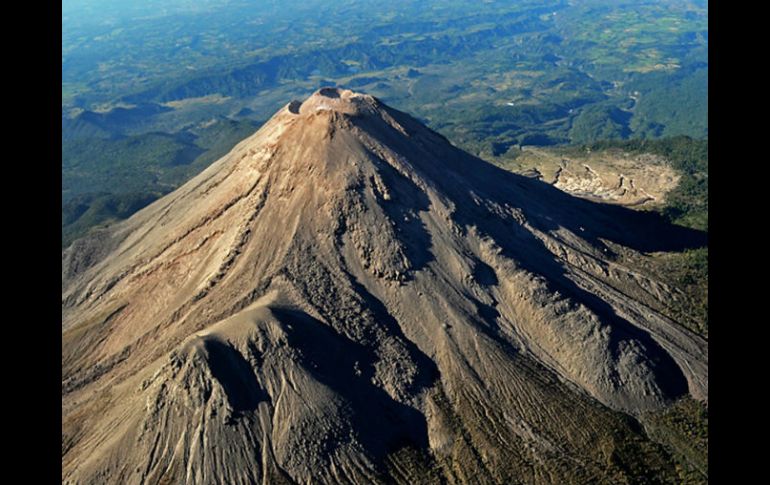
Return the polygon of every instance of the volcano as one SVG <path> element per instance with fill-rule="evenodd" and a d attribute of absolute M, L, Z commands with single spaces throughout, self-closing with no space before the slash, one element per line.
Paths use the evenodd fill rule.
<path fill-rule="evenodd" d="M 373 97 L 336 88 L 322 88 L 303 102 L 291 101 L 251 136 L 186 184 L 126 220 L 74 242 L 62 255 L 62 482 L 141 484 L 607 483 L 665 482 L 675 475 L 673 458 L 648 437 L 637 418 L 686 396 L 707 402 L 707 341 L 678 323 L 667 308 L 677 291 L 627 263 L 637 256 L 705 245 L 705 234 L 669 224 L 656 214 L 578 199 L 542 182 L 504 171 L 453 146 L 447 139 Z"/>

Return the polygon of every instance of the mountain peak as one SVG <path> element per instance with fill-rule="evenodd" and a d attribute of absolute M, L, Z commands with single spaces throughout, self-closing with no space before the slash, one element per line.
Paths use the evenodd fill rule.
<path fill-rule="evenodd" d="M 302 115 L 307 115 L 316 113 L 320 111 L 330 111 L 350 115 L 371 114 L 377 110 L 379 103 L 375 98 L 369 95 L 345 89 L 333 87 L 322 87 L 314 93 L 303 102 L 293 101 L 287 106 L 287 110 L 293 114 Z"/>
<path fill-rule="evenodd" d="M 674 322 L 661 301 L 673 292 L 663 283 L 607 257 L 610 250 L 650 252 L 672 249 L 689 235 L 654 216 L 574 198 L 546 184 L 509 173 L 462 151 L 408 115 L 386 106 L 371 96 L 337 88 L 321 88 L 303 102 L 291 102 L 257 132 L 188 183 L 96 237 L 70 247 L 64 266 L 62 342 L 64 477 L 75 483 L 103 483 L 106 475 L 121 483 L 183 482 L 185 474 L 201 478 L 190 483 L 280 483 L 352 483 L 415 483 L 408 477 L 393 479 L 386 463 L 419 476 L 446 464 L 447 483 L 477 482 L 474 478 L 452 482 L 453 470 L 473 468 L 490 484 L 493 470 L 534 471 L 561 484 L 608 474 L 606 457 L 598 456 L 594 440 L 584 439 L 586 421 L 616 447 L 632 441 L 615 437 L 637 433 L 606 408 L 633 414 L 656 409 L 685 395 L 707 399 L 707 342 Z M 566 468 L 551 442 L 570 452 L 570 474 L 558 475 Z M 531 465 L 515 461 L 532 455 Z M 624 470 L 612 468 L 622 483 Z"/>

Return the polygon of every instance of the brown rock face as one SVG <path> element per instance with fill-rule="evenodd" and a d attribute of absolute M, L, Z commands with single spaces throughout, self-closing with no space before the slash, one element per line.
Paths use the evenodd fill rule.
<path fill-rule="evenodd" d="M 628 416 L 659 407 L 685 394 L 707 399 L 707 344 L 650 304 L 670 298 L 671 288 L 618 263 L 611 247 L 643 252 L 675 249 L 703 243 L 699 234 L 668 226 L 655 216 L 577 199 L 539 181 L 508 173 L 461 151 L 412 118 L 362 94 L 325 87 L 302 103 L 292 101 L 253 135 L 184 186 L 107 231 L 77 242 L 63 254 L 63 383 L 62 478 L 65 483 L 596 483 L 633 483 L 640 472 L 663 481 L 674 474 L 669 455 L 648 440 Z"/>

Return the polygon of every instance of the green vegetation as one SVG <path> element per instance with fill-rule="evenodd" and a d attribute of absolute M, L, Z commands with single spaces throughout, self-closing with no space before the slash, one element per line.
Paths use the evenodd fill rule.
<path fill-rule="evenodd" d="M 88 138 L 65 142 L 62 147 L 69 155 L 66 166 L 63 166 L 63 196 L 67 197 L 91 191 L 101 191 L 114 190 L 114 184 L 120 180 L 120 191 L 155 190 L 172 187 L 174 182 L 180 181 L 174 175 L 180 171 L 180 167 L 188 165 L 200 154 L 201 149 L 192 143 L 186 143 L 171 135 L 159 133 L 149 133 L 116 140 Z"/>
<path fill-rule="evenodd" d="M 635 109 L 635 115 L 629 124 L 631 130 L 637 137 L 671 137 L 681 135 L 688 135 L 696 137 L 705 137 L 708 133 L 708 105 L 705 101 L 708 97 L 708 73 L 706 67 L 697 67 L 687 77 L 681 74 L 651 73 L 630 84 L 629 88 L 641 93 Z M 665 124 L 656 120 L 666 120 Z"/>
<path fill-rule="evenodd" d="M 629 134 L 628 123 L 628 117 L 626 113 L 616 107 L 597 104 L 585 108 L 573 121 L 569 134 L 570 140 L 577 143 L 589 143 L 598 140 L 603 140 L 620 139 L 624 138 Z"/>
<path fill-rule="evenodd" d="M 206 125 L 190 128 L 175 134 L 151 133 L 128 136 L 113 140 L 96 137 L 80 137 L 63 142 L 63 152 L 68 154 L 62 166 L 62 245 L 66 246 L 93 226 L 102 225 L 125 218 L 174 189 L 226 153 L 237 143 L 257 129 L 255 122 L 220 119 Z"/>
<path fill-rule="evenodd" d="M 699 230 L 708 230 L 708 139 L 697 140 L 686 136 L 678 136 L 659 140 L 640 139 L 624 141 L 607 141 L 595 143 L 578 148 L 578 150 L 588 149 L 593 151 L 614 149 L 634 153 L 652 153 L 663 157 L 682 175 L 678 186 L 668 194 L 663 212 L 672 222 Z"/>
<path fill-rule="evenodd" d="M 62 247 L 68 246 L 72 241 L 86 232 L 91 228 L 126 218 L 164 194 L 158 192 L 141 192 L 137 193 L 112 194 L 108 193 L 82 195 L 74 197 L 62 205 Z"/>
<path fill-rule="evenodd" d="M 703 484 L 708 482 L 708 408 L 702 402 L 686 397 L 661 411 L 644 416 L 642 420 L 650 437 L 664 444 L 677 461 L 676 469 L 682 484 Z"/>
<path fill-rule="evenodd" d="M 656 257 L 658 264 L 656 270 L 659 277 L 682 291 L 682 295 L 669 303 L 673 312 L 673 317 L 691 330 L 708 338 L 708 247 L 678 253 L 662 254 Z"/>

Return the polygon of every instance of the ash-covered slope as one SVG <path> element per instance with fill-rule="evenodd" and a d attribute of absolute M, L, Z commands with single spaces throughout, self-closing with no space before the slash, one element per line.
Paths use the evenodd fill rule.
<path fill-rule="evenodd" d="M 365 95 L 326 87 L 301 103 L 291 102 L 254 134 L 187 184 L 118 225 L 74 243 L 63 255 L 63 482 L 72 483 L 634 483 L 644 474 L 663 482 L 674 474 L 671 458 L 626 416 L 657 408 L 685 394 L 707 399 L 707 342 L 667 318 L 665 300 L 676 296 L 668 287 L 620 264 L 615 251 L 667 251 L 704 243 L 700 234 L 666 225 L 656 216 L 579 200 L 541 182 L 511 174 L 464 153 L 414 119 Z"/>

